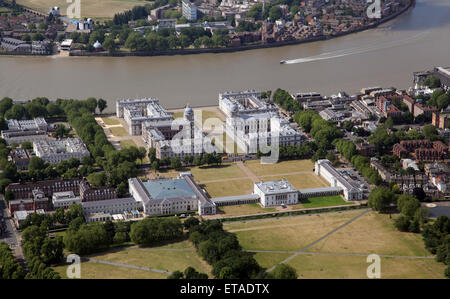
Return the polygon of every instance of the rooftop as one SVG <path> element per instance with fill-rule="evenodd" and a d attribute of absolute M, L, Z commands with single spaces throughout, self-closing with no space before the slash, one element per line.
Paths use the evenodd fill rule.
<path fill-rule="evenodd" d="M 179 178 L 175 179 L 160 179 L 144 182 L 143 183 L 144 186 L 153 199 L 181 198 L 196 198 L 196 195 L 194 191 L 189 185 L 184 178 Z"/>
<path fill-rule="evenodd" d="M 255 184 L 260 190 L 266 194 L 283 193 L 298 191 L 286 180 L 284 179 L 280 181 L 270 181 L 255 183 Z"/>

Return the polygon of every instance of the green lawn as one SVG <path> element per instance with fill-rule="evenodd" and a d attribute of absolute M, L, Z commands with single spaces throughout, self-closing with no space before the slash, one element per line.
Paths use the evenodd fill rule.
<path fill-rule="evenodd" d="M 81 12 L 80 10 L 81 17 L 92 17 L 98 19 L 108 18 L 112 18 L 116 13 L 125 11 L 131 8 L 136 5 L 143 5 L 147 2 L 136 0 L 82 0 L 81 3 Z M 48 12 L 51 7 L 57 5 L 59 6 L 62 15 L 66 15 L 66 11 L 70 3 L 66 3 L 66 1 L 42 0 L 16 0 L 17 3 L 36 10 L 43 12 Z"/>
<path fill-rule="evenodd" d="M 121 140 L 120 143 L 120 147 L 122 148 L 131 147 L 135 146 L 133 147 L 138 147 L 134 141 L 132 140 Z"/>
<path fill-rule="evenodd" d="M 324 207 L 331 206 L 346 205 L 350 205 L 355 203 L 346 201 L 341 197 L 343 196 L 336 195 L 332 195 L 334 196 L 314 197 L 300 200 L 304 208 L 309 208 Z"/>
<path fill-rule="evenodd" d="M 310 159 L 306 160 L 299 160 L 283 161 L 273 164 L 261 164 L 259 160 L 254 160 L 245 162 L 246 166 L 257 176 L 282 174 L 295 172 L 308 171 L 313 171 L 314 167 L 314 163 Z"/>
<path fill-rule="evenodd" d="M 343 253 L 376 254 L 408 256 L 427 256 L 432 255 L 426 250 L 421 234 L 401 232 L 396 229 L 393 224 L 394 217 L 390 218 L 389 215 L 381 214 L 374 212 L 369 212 L 325 239 L 311 247 L 308 251 L 331 252 Z"/>
<path fill-rule="evenodd" d="M 156 249 L 150 248 L 135 249 L 131 248 L 127 248 L 120 251 L 95 255 L 93 258 L 104 261 L 114 262 L 122 264 L 158 269 L 172 272 L 178 270 L 183 271 L 190 266 L 201 272 L 206 273 L 210 275 L 210 266 L 197 255 L 195 249 L 177 250 L 172 250 L 168 248 L 160 248 Z"/>
<path fill-rule="evenodd" d="M 127 131 L 122 127 L 113 127 L 109 128 L 109 129 L 113 135 L 118 137 L 123 136 L 127 136 L 129 135 Z"/>
<path fill-rule="evenodd" d="M 119 125 L 120 123 L 117 119 L 110 117 L 104 117 L 106 118 L 102 118 L 103 122 L 107 125 Z"/>
<path fill-rule="evenodd" d="M 232 180 L 224 182 L 213 182 L 202 184 L 211 197 L 221 197 L 241 195 L 250 194 L 253 189 L 253 182 L 249 179 L 244 179 L 240 180 Z"/>
<path fill-rule="evenodd" d="M 277 210 L 274 208 L 265 208 L 261 207 L 258 203 L 252 203 L 250 204 L 224 206 L 218 207 L 218 210 L 224 214 L 226 216 L 237 216 L 255 214 L 274 212 Z"/>
<path fill-rule="evenodd" d="M 80 267 L 81 273 L 81 279 L 165 279 L 168 275 L 161 273 L 154 272 L 142 270 L 133 269 L 117 266 L 92 262 L 82 262 Z M 59 273 L 62 278 L 67 278 L 67 271 L 68 265 L 60 265 L 62 266 L 53 267 L 54 270 Z"/>
<path fill-rule="evenodd" d="M 197 182 L 223 179 L 236 178 L 246 178 L 246 174 L 234 163 L 224 163 L 218 166 L 210 166 L 192 167 L 190 170 Z"/>
<path fill-rule="evenodd" d="M 351 211 L 351 212 L 327 214 L 320 214 L 308 216 L 300 216 L 275 219 L 271 218 L 243 223 L 239 222 L 225 225 L 225 229 L 236 234 L 242 247 L 247 250 L 262 250 L 293 251 L 300 250 L 329 232 L 343 224 L 360 213 L 362 211 Z"/>
<path fill-rule="evenodd" d="M 329 255 L 301 254 L 286 263 L 292 266 L 296 269 L 299 278 L 314 279 L 336 279 L 340 278 L 351 279 L 362 279 L 367 278 L 366 272 L 369 265 L 366 260 L 367 256 L 343 256 Z M 418 259 L 396 258 L 389 258 L 381 257 L 380 261 L 381 269 L 381 278 L 392 279 L 417 279 L 444 278 L 443 275 L 445 267 L 444 263 L 438 263 L 432 259 Z"/>

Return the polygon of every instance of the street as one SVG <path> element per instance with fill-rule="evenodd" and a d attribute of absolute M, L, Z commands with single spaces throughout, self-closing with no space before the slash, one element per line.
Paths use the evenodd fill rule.
<path fill-rule="evenodd" d="M 0 195 L 0 215 L 1 221 L 0 219 L 2 229 L 0 235 L 0 242 L 4 242 L 8 244 L 13 251 L 13 253 L 16 258 L 20 263 L 24 263 L 24 258 L 20 242 L 21 239 L 20 234 L 16 229 L 13 223 L 12 217 L 10 215 L 4 197 Z"/>

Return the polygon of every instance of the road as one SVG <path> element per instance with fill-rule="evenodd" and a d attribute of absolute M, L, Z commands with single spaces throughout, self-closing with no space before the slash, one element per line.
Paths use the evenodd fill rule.
<path fill-rule="evenodd" d="M 25 259 L 21 247 L 21 235 L 16 229 L 13 223 L 12 217 L 9 213 L 9 210 L 3 196 L 0 194 L 0 213 L 2 225 L 3 230 L 0 236 L 0 242 L 4 242 L 8 244 L 13 251 L 14 256 L 19 262 L 23 267 Z"/>

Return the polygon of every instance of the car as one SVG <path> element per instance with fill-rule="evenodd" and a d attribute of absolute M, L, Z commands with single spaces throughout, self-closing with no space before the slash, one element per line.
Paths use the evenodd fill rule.
<path fill-rule="evenodd" d="M 281 205 L 282 208 L 286 208 L 287 206 L 284 204 Z"/>

